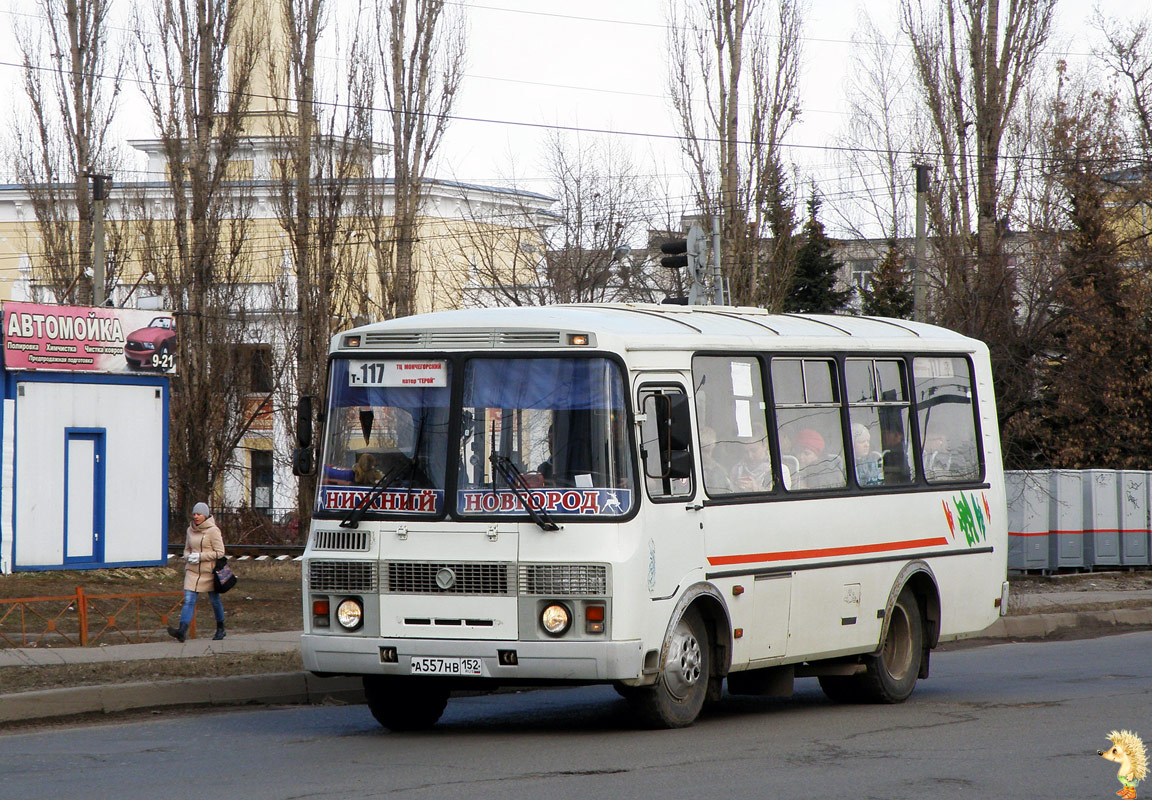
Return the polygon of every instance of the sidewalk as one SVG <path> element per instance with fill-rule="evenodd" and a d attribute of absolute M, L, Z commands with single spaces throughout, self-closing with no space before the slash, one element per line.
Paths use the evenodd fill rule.
<path fill-rule="evenodd" d="M 0 686 L 0 726 L 7 722 L 35 720 L 97 712 L 103 713 L 175 706 L 204 705 L 353 703 L 364 702 L 361 681 L 355 678 L 319 678 L 307 672 L 286 673 L 84 686 L 4 694 Z M 218 654 L 291 651 L 299 648 L 300 631 L 278 633 L 230 634 L 220 642 L 207 638 L 191 639 L 183 643 L 173 641 L 96 647 L 44 648 L 0 648 L 0 668 L 24 666 L 93 663 L 211 656 Z"/>
<path fill-rule="evenodd" d="M 356 678 L 320 678 L 305 672 L 285 673 L 76 687 L 4 694 L 0 686 L 0 723 L 47 719 L 87 713 L 105 713 L 176 706 L 201 705 L 363 703 L 362 683 Z M 1152 590 L 1124 591 L 1052 591 L 1025 593 L 1009 597 L 1009 616 L 1000 618 L 985 631 L 963 638 L 970 640 L 1003 640 L 1042 639 L 1076 630 L 1107 634 L 1108 629 L 1152 628 Z M 83 648 L 0 648 L 0 667 L 197 657 L 228 653 L 283 652 L 298 649 L 300 632 L 250 634 L 229 634 L 225 640 L 194 639 L 182 644 L 176 641 Z"/>

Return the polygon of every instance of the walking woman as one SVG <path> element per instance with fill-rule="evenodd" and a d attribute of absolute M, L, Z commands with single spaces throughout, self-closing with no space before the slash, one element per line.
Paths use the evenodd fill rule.
<path fill-rule="evenodd" d="M 168 634 L 183 643 L 194 616 L 195 606 L 200 592 L 207 592 L 217 625 L 213 640 L 219 640 L 225 637 L 224 613 L 221 599 L 214 586 L 214 572 L 216 560 L 226 555 L 221 533 L 206 503 L 198 501 L 193 508 L 192 523 L 187 530 L 184 552 L 185 562 L 184 600 L 178 628 L 167 627 Z"/>

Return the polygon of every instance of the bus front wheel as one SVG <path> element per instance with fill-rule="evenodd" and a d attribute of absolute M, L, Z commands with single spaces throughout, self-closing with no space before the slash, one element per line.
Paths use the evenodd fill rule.
<path fill-rule="evenodd" d="M 450 691 L 444 685 L 416 680 L 392 679 L 380 676 L 364 676 L 363 682 L 367 704 L 374 718 L 383 726 L 393 731 L 411 731 L 428 729 L 438 721 L 446 706 Z"/>
<path fill-rule="evenodd" d="M 680 618 L 672 632 L 664 665 L 655 684 L 651 686 L 631 688 L 623 693 L 640 721 L 649 727 L 664 728 L 686 727 L 694 722 L 702 709 L 707 693 L 710 665 L 710 646 L 706 628 L 698 612 L 692 608 Z"/>
<path fill-rule="evenodd" d="M 914 689 L 920 670 L 924 644 L 924 624 L 918 601 L 910 589 L 906 586 L 901 592 L 891 612 L 883 645 L 878 653 L 866 658 L 864 674 L 850 676 L 823 676 L 819 679 L 822 690 L 833 701 L 844 702 L 899 703 L 907 699 Z"/>

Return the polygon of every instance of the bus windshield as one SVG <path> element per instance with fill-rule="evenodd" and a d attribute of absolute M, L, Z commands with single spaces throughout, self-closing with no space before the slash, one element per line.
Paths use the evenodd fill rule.
<path fill-rule="evenodd" d="M 535 507 L 550 515 L 587 514 L 621 516 L 631 511 L 633 470 L 627 436 L 623 383 L 619 371 L 611 361 L 601 358 L 494 358 L 469 360 L 464 369 L 457 510 L 461 515 L 524 514 L 521 498 L 493 465 L 493 456 L 509 459 L 521 474 L 528 497 Z"/>
<path fill-rule="evenodd" d="M 623 380 L 617 365 L 605 358 L 473 358 L 459 364 L 444 358 L 333 359 L 317 512 L 348 514 L 362 506 L 363 518 L 415 517 L 444 515 L 530 517 L 525 502 L 546 518 L 569 515 L 621 517 L 633 508 L 633 463 L 628 444 Z M 453 382 L 462 382 L 462 408 L 452 408 Z M 459 439 L 449 442 L 450 420 L 458 420 Z M 449 464 L 455 466 L 455 485 L 449 486 Z"/>
<path fill-rule="evenodd" d="M 451 374 L 451 365 L 447 360 L 417 359 L 333 360 L 331 374 L 328 416 L 317 510 L 347 513 L 367 502 L 366 514 L 438 515 L 444 508 Z"/>

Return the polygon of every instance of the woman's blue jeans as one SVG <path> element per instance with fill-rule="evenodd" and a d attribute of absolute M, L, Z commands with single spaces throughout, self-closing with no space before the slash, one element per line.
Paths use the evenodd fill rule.
<path fill-rule="evenodd" d="M 184 602 L 180 618 L 180 625 L 187 625 L 191 623 L 194 616 L 195 607 L 199 593 L 191 590 L 184 590 Z M 215 619 L 219 623 L 223 623 L 225 619 L 224 611 L 220 597 L 218 593 L 210 590 L 207 594 L 212 607 Z"/>

